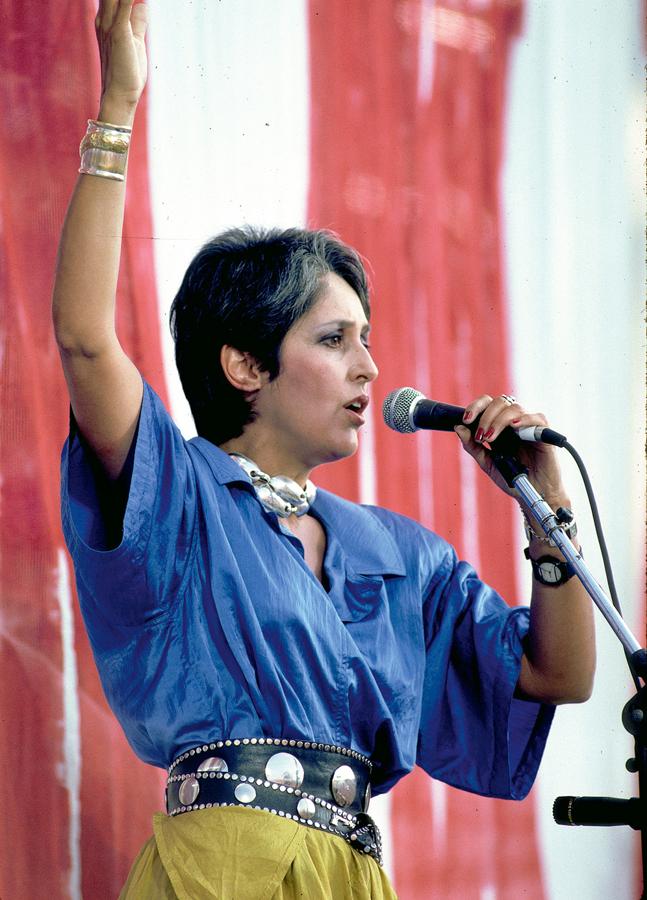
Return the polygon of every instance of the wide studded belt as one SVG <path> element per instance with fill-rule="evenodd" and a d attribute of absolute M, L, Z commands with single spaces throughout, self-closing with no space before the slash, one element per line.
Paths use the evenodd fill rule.
<path fill-rule="evenodd" d="M 311 741 L 265 738 L 242 738 L 214 742 L 194 748 L 182 754 L 169 766 L 166 793 L 167 813 L 172 816 L 198 809 L 236 805 L 259 809 L 342 837 L 358 851 L 372 855 L 381 865 L 382 859 L 380 833 L 367 812 L 371 794 L 370 778 L 372 765 L 367 758 L 350 749 Z"/>

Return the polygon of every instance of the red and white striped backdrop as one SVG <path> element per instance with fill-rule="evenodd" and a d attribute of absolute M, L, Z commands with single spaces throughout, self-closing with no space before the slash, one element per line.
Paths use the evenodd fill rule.
<path fill-rule="evenodd" d="M 639 325 L 639 212 L 631 202 L 641 143 L 631 122 L 641 120 L 639 2 L 611 10 L 516 0 L 325 0 L 195 2 L 177 6 L 152 2 L 150 86 L 137 122 L 131 163 L 118 322 L 123 344 L 170 405 L 188 437 L 193 429 L 173 371 L 166 333 L 169 303 L 192 254 L 209 235 L 239 222 L 332 227 L 370 259 L 374 289 L 374 351 L 382 373 L 374 390 L 373 414 L 358 457 L 317 473 L 317 481 L 351 498 L 376 501 L 414 516 L 449 537 L 512 602 L 527 594 L 516 511 L 475 472 L 450 436 L 397 436 L 380 424 L 379 401 L 391 388 L 410 383 L 441 399 L 464 404 L 475 392 L 511 390 L 548 415 L 586 455 L 600 498 L 624 605 L 636 634 L 642 635 L 643 460 Z M 114 898 L 161 802 L 162 775 L 134 760 L 104 702 L 80 621 L 57 518 L 57 457 L 65 434 L 67 405 L 47 313 L 57 236 L 73 182 L 84 119 L 95 113 L 98 84 L 90 1 L 38 11 L 0 0 L 0 321 L 2 380 L 0 386 L 0 591 L 1 832 L 0 897 Z M 482 800 L 413 773 L 375 807 L 387 839 L 387 864 L 402 900 L 429 898 L 628 898 L 636 894 L 635 840 L 627 830 L 566 830 L 550 824 L 551 799 L 560 792 L 629 795 L 636 789 L 622 766 L 632 747 L 618 720 L 630 690 L 618 645 L 600 625 L 600 670 L 594 697 L 584 707 L 560 709 L 537 787 L 522 804 Z M 580 490 L 573 489 L 590 564 L 603 577 Z"/>

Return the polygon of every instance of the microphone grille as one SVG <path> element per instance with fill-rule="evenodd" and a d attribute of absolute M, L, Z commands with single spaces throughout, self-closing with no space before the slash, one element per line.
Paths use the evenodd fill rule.
<path fill-rule="evenodd" d="M 418 429 L 411 423 L 410 413 L 413 403 L 419 398 L 425 396 L 419 391 L 410 387 L 402 387 L 389 393 L 383 402 L 383 417 L 386 424 L 392 429 L 401 433 L 412 433 Z"/>

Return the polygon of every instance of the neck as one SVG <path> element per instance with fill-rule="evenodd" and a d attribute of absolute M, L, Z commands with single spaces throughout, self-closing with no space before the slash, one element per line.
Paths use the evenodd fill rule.
<path fill-rule="evenodd" d="M 316 495 L 316 488 L 312 483 L 306 480 L 302 485 L 296 479 L 279 472 L 272 474 L 264 469 L 261 464 L 240 449 L 228 450 L 231 456 L 249 476 L 257 498 L 264 510 L 283 518 L 301 517 L 307 515 Z M 244 450 L 250 450 L 247 445 Z"/>
<path fill-rule="evenodd" d="M 282 475 L 292 479 L 303 488 L 310 475 L 311 469 L 302 462 L 291 458 L 280 450 L 277 446 L 247 439 L 244 434 L 220 445 L 220 449 L 227 453 L 239 453 L 251 459 L 258 467 L 262 471 L 271 477 Z"/>

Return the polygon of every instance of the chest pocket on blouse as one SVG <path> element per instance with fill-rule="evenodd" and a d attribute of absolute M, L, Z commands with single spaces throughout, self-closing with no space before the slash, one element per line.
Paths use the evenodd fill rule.
<path fill-rule="evenodd" d="M 346 624 L 375 620 L 385 614 L 388 603 L 385 581 L 405 576 L 404 568 L 400 568 L 396 565 L 383 566 L 382 572 L 369 571 L 364 573 L 357 571 L 350 560 L 343 556 L 338 545 L 330 547 L 325 560 L 325 573 L 329 580 L 329 596 L 342 622 Z"/>
<path fill-rule="evenodd" d="M 324 571 L 329 587 L 328 594 L 342 622 L 346 624 L 375 621 L 388 615 L 387 580 L 406 578 L 406 570 L 401 556 L 392 537 L 380 523 L 362 509 L 358 512 L 351 506 L 347 516 L 336 515 L 333 526 L 323 521 L 327 536 L 327 545 L 324 560 Z M 329 500 L 324 496 L 318 503 Z"/>
<path fill-rule="evenodd" d="M 373 616 L 379 615 L 380 609 L 384 604 L 385 599 L 382 593 L 384 586 L 384 577 L 377 575 L 364 575 L 352 573 L 347 573 L 343 593 L 343 603 L 339 613 L 344 623 L 358 622 Z"/>

